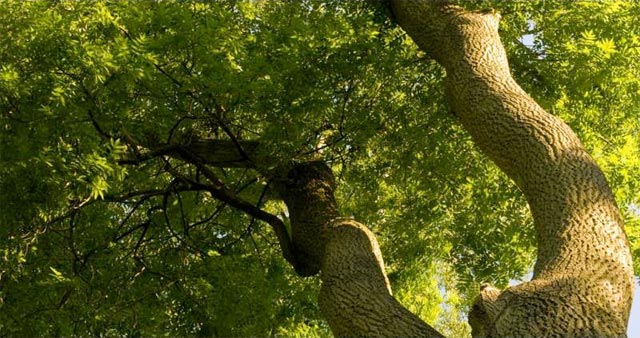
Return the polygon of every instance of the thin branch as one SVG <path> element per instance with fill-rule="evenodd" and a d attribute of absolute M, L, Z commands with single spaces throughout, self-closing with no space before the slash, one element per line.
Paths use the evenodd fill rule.
<path fill-rule="evenodd" d="M 163 194 L 167 190 L 163 189 L 151 189 L 147 190 L 143 190 L 125 193 L 121 195 L 106 195 L 104 198 L 105 201 L 112 202 L 122 202 L 131 199 L 131 198 L 140 196 L 144 199 L 154 196 Z"/>
<path fill-rule="evenodd" d="M 154 195 L 145 195 L 137 201 L 135 203 L 127 213 L 124 218 L 120 221 L 117 229 L 114 234 L 114 238 L 118 238 L 116 236 L 128 221 L 130 218 L 138 209 L 143 203 L 153 196 Z M 120 239 L 119 237 L 118 239 L 114 239 L 114 241 L 116 241 Z"/>
<path fill-rule="evenodd" d="M 180 118 L 179 118 L 170 130 L 167 139 L 167 143 L 169 143 L 170 144 L 175 132 L 182 122 L 189 119 L 190 120 L 196 120 L 201 119 L 195 116 L 184 116 Z"/>
<path fill-rule="evenodd" d="M 240 143 L 235 135 L 228 127 L 224 121 L 222 117 L 226 114 L 226 110 L 219 104 L 215 103 L 216 110 L 218 122 L 220 126 L 224 132 L 230 139 L 235 146 L 242 158 L 250 163 L 251 163 L 251 160 L 247 153 L 245 152 L 243 147 Z"/>
<path fill-rule="evenodd" d="M 213 212 L 213 213 L 205 218 L 188 225 L 187 227 L 189 231 L 190 230 L 200 225 L 207 223 L 212 220 L 220 214 L 226 205 L 227 204 L 221 203 L 220 203 Z"/>
<path fill-rule="evenodd" d="M 177 150 L 181 145 L 158 145 L 148 152 L 143 154 L 136 153 L 134 158 L 122 159 L 117 162 L 120 165 L 137 165 L 152 159 L 157 158 L 164 155 L 168 155 Z"/>
<path fill-rule="evenodd" d="M 213 184 L 204 184 L 188 178 L 169 167 L 166 169 L 177 178 L 188 184 L 193 189 L 198 189 L 207 191 L 215 198 L 226 203 L 231 206 L 271 225 L 278 240 L 284 257 L 292 266 L 296 267 L 295 259 L 291 245 L 291 241 L 284 222 L 274 215 L 267 212 L 240 198 L 232 191 L 226 187 L 224 185 L 211 170 L 196 161 L 193 161 L 199 169 Z"/>
<path fill-rule="evenodd" d="M 180 81 L 175 78 L 170 74 L 164 70 L 161 66 L 155 63 L 152 63 L 152 65 L 172 82 L 178 87 L 182 89 L 183 85 Z"/>
<path fill-rule="evenodd" d="M 117 242 L 121 240 L 125 237 L 129 235 L 139 229 L 143 227 L 147 228 L 150 224 L 150 222 L 151 221 L 147 220 L 146 221 L 139 224 L 129 229 L 120 235 L 114 238 L 113 242 Z"/>
<path fill-rule="evenodd" d="M 187 247 L 193 251 L 201 253 L 203 251 L 195 247 L 190 244 L 184 239 L 177 234 L 172 228 L 167 208 L 168 204 L 169 197 L 172 192 L 176 194 L 180 191 L 169 188 L 163 197 L 162 208 L 163 215 L 165 220 L 166 226 L 171 236 L 171 238 L 175 238 Z M 183 219 L 183 229 L 184 227 L 184 217 Z"/>
<path fill-rule="evenodd" d="M 63 214 L 53 218 L 46 222 L 46 226 L 50 226 L 69 217 L 75 212 L 83 207 L 96 201 L 97 200 L 92 200 L 91 197 L 87 197 L 86 199 L 73 206 L 64 213 Z"/>
<path fill-rule="evenodd" d="M 239 237 L 231 242 L 225 245 L 221 250 L 226 251 L 227 249 L 228 248 L 233 246 L 241 240 L 248 235 L 251 235 L 253 230 L 253 225 L 255 224 L 256 218 L 254 217 L 253 216 L 247 227 Z M 261 205 L 268 189 L 268 183 L 263 190 L 256 204 L 256 208 L 260 208 Z M 255 241 L 254 244 L 255 246 Z"/>
<path fill-rule="evenodd" d="M 199 162 L 221 168 L 255 168 L 254 164 L 248 161 L 240 154 L 236 145 L 229 140 L 207 139 L 202 139 L 196 138 L 191 140 L 186 144 L 149 144 L 144 146 L 151 150 L 143 154 L 137 153 L 131 158 L 119 160 L 117 164 L 124 165 L 136 165 L 165 155 L 183 160 L 192 161 L 191 159 L 196 158 Z M 260 143 L 256 141 L 238 141 L 241 147 L 247 156 L 252 159 L 259 158 L 258 150 Z M 187 153 L 191 155 L 185 157 Z"/>
<path fill-rule="evenodd" d="M 140 236 L 134 247 L 133 251 L 131 252 L 135 258 L 137 255 L 139 249 L 150 226 L 151 222 L 150 221 L 148 222 L 143 223 L 143 231 Z"/>
<path fill-rule="evenodd" d="M 106 139 L 113 139 L 114 137 L 103 129 L 98 122 L 95 116 L 93 109 L 88 109 L 88 114 L 91 122 L 94 127 L 100 136 Z M 84 93 L 87 98 L 92 102 L 95 107 L 99 109 L 100 106 L 94 94 L 90 92 L 90 90 L 80 81 L 80 87 Z"/>

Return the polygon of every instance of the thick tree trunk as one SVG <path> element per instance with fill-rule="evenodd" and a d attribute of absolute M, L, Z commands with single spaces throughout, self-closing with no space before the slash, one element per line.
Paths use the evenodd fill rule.
<path fill-rule="evenodd" d="M 484 318 L 480 327 L 475 323 L 474 335 L 492 337 L 624 337 L 633 293 L 633 277 L 630 250 L 616 203 L 601 171 L 570 128 L 556 117 L 547 113 L 517 85 L 511 76 L 505 52 L 498 34 L 499 16 L 489 13 L 471 13 L 439 1 L 396 0 L 390 3 L 394 17 L 420 47 L 442 65 L 447 71 L 446 89 L 450 106 L 481 150 L 512 178 L 527 197 L 535 222 L 538 246 L 538 256 L 532 281 L 507 289 L 499 295 L 483 290 L 484 312 L 472 314 L 475 319 Z"/>
<path fill-rule="evenodd" d="M 377 0 L 389 5 L 392 15 L 422 49 L 442 65 L 447 71 L 446 87 L 449 105 L 482 151 L 513 179 L 527 197 L 535 222 L 538 245 L 538 255 L 533 280 L 501 291 L 484 284 L 469 316 L 474 337 L 579 337 L 583 338 L 626 337 L 626 329 L 633 292 L 633 275 L 629 246 L 615 201 L 602 173 L 571 129 L 557 118 L 547 113 L 517 85 L 511 76 L 506 56 L 498 34 L 499 17 L 490 13 L 468 12 L 439 0 Z M 323 163 L 313 162 L 294 166 L 281 178 L 279 173 L 262 171 L 276 180 L 277 189 L 288 207 L 292 228 L 292 244 L 298 273 L 305 276 L 321 273 L 320 307 L 336 336 L 383 337 L 443 337 L 439 333 L 404 308 L 393 298 L 375 236 L 364 226 L 352 220 L 340 218 L 333 194 L 335 183 L 331 171 Z M 193 154 L 201 162 L 213 165 L 256 168 L 257 144 L 234 144 L 229 141 L 213 141 L 157 150 L 162 154 L 191 159 Z"/>
<path fill-rule="evenodd" d="M 311 162 L 295 166 L 289 172 L 285 180 L 279 182 L 279 190 L 289 210 L 292 230 L 292 240 L 300 272 L 304 275 L 311 275 L 321 271 L 322 286 L 319 298 L 320 309 L 327 320 L 334 334 L 339 337 L 444 337 L 405 308 L 392 296 L 389 282 L 385 273 L 383 259 L 374 234 L 366 227 L 353 220 L 339 217 L 334 196 L 335 182 L 331 170 L 322 162 Z"/>

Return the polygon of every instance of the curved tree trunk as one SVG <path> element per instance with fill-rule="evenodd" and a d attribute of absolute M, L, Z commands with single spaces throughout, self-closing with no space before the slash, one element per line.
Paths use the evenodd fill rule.
<path fill-rule="evenodd" d="M 521 89 L 511 76 L 505 52 L 498 34 L 499 16 L 491 13 L 468 12 L 440 1 L 397 0 L 389 4 L 394 17 L 420 47 L 447 70 L 446 86 L 448 103 L 478 146 L 514 181 L 527 197 L 534 219 L 537 236 L 538 254 L 533 280 L 508 289 L 498 295 L 493 288 L 485 288 L 479 301 L 485 305 L 470 316 L 476 319 L 483 318 L 474 325 L 474 337 L 624 337 L 633 293 L 633 273 L 629 246 L 615 201 L 602 173 L 572 130 L 556 117 L 547 113 Z"/>
<path fill-rule="evenodd" d="M 353 220 L 339 217 L 334 196 L 335 182 L 331 170 L 321 162 L 311 162 L 293 166 L 284 180 L 280 180 L 278 189 L 288 208 L 292 231 L 292 241 L 296 257 L 298 273 L 302 275 L 312 275 L 320 271 L 322 284 L 319 300 L 319 305 L 334 334 L 339 337 L 444 337 L 402 306 L 392 295 L 390 285 L 385 272 L 382 256 L 375 236 L 367 227 Z"/>
<path fill-rule="evenodd" d="M 601 171 L 570 128 L 556 117 L 547 113 L 521 89 L 511 76 L 505 52 L 498 34 L 499 17 L 491 13 L 469 12 L 440 0 L 369 0 L 388 5 L 393 17 L 421 48 L 447 70 L 446 87 L 449 105 L 478 146 L 514 181 L 527 197 L 534 220 L 537 236 L 538 254 L 533 280 L 501 291 L 484 284 L 469 316 L 474 338 L 525 337 L 565 337 L 596 338 L 625 337 L 634 286 L 630 250 L 616 203 Z M 275 226 L 286 257 L 296 256 L 290 260 L 300 275 L 309 276 L 321 273 L 322 287 L 319 299 L 321 310 L 336 336 L 381 337 L 443 337 L 439 333 L 403 307 L 393 298 L 375 235 L 360 223 L 340 217 L 333 193 L 335 186 L 333 173 L 321 162 L 309 162 L 270 175 L 289 210 L 292 231 L 290 251 L 284 226 Z M 256 161 L 250 161 L 259 145 L 252 143 L 234 144 L 227 141 L 203 141 L 180 146 L 166 145 L 148 155 L 166 154 L 202 164 L 238 167 L 255 167 Z M 217 185 L 208 189 L 214 194 L 221 195 L 243 211 L 251 210 Z M 262 217 L 261 210 L 253 210 L 253 215 L 270 223 L 278 223 L 276 217 Z"/>

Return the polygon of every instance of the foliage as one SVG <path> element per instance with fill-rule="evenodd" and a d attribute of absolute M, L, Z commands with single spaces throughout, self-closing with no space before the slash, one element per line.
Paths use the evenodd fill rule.
<path fill-rule="evenodd" d="M 2 336 L 326 336 L 329 332 L 316 307 L 317 280 L 297 278 L 281 256 L 271 229 L 201 192 L 184 190 L 174 176 L 195 174 L 195 168 L 178 160 L 159 157 L 133 166 L 120 161 L 140 153 L 145 142 L 183 141 L 199 137 L 260 141 L 273 169 L 283 162 L 322 159 L 331 164 L 339 179 L 338 199 L 343 213 L 369 225 L 378 235 L 396 295 L 429 322 L 439 321 L 445 331 L 466 334 L 459 315 L 484 280 L 501 286 L 528 273 L 532 265 L 534 237 L 526 201 L 508 179 L 481 154 L 447 111 L 442 91 L 443 70 L 422 55 L 403 32 L 362 3 L 347 1 L 241 1 L 189 2 L 157 1 L 9 1 L 0 2 L 0 45 L 0 192 L 0 303 Z M 464 6 L 493 7 L 503 13 L 502 34 L 517 79 L 546 109 L 562 117 L 574 128 L 604 170 L 625 215 L 637 265 L 640 260 L 639 179 L 640 40 L 639 5 L 633 2 L 465 1 Z M 253 171 L 242 169 L 215 170 L 227 187 L 271 213 L 286 216 L 282 205 L 264 194 L 267 183 Z M 524 46 L 521 37 L 532 35 L 534 46 Z"/>

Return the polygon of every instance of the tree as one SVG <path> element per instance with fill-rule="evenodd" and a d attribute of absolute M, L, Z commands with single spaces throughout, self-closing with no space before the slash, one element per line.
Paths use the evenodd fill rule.
<path fill-rule="evenodd" d="M 7 314 L 0 324 L 5 335 L 188 335 L 211 336 L 273 335 L 304 336 L 332 332 L 337 336 L 462 336 L 459 312 L 469 306 L 474 337 L 543 336 L 624 337 L 633 290 L 633 269 L 622 217 L 638 257 L 637 177 L 639 84 L 637 75 L 640 32 L 632 19 L 636 3 L 465 2 L 466 9 L 438 1 L 393 1 L 367 4 L 343 1 L 174 3 L 170 2 L 7 2 L 3 3 L 0 20 L 8 29 L 0 38 L 6 47 L 1 53 L 2 159 L 2 311 Z M 500 291 L 508 280 L 525 275 L 531 265 L 534 245 L 538 251 L 532 280 Z M 525 48 L 518 38 L 531 32 L 537 44 Z M 498 35 L 499 17 L 489 6 L 502 12 L 503 43 Z M 473 150 L 475 143 L 498 167 Z M 609 177 L 614 190 L 609 190 L 600 166 Z M 445 290 L 447 307 L 437 312 Z M 586 150 L 572 129 L 585 140 Z"/>

